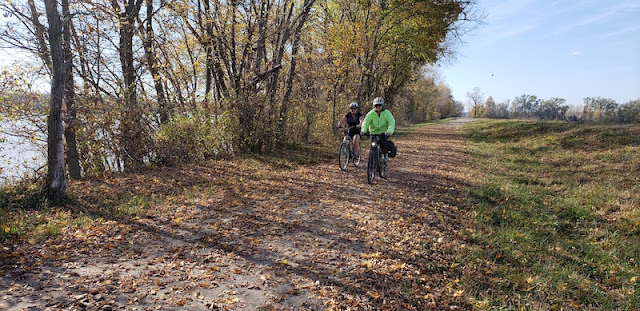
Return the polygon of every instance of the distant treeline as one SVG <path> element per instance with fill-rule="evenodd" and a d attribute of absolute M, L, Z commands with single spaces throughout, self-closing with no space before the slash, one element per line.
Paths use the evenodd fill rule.
<path fill-rule="evenodd" d="M 573 108 L 565 104 L 567 100 L 555 97 L 547 100 L 538 98 L 533 95 L 523 95 L 515 98 L 513 101 L 508 101 L 497 104 L 491 96 L 484 103 L 479 102 L 474 105 L 470 113 L 471 117 L 478 117 L 502 119 L 528 119 L 551 120 L 584 121 L 588 121 L 614 123 L 640 123 L 640 99 L 633 100 L 626 103 L 620 104 L 613 99 L 597 97 L 588 97 L 584 98 L 584 104 L 582 108 Z"/>

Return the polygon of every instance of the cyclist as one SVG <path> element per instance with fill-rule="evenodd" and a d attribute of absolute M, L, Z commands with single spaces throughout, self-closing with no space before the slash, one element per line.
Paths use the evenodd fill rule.
<path fill-rule="evenodd" d="M 352 143 L 354 155 L 353 155 L 356 159 L 359 154 L 360 128 L 361 128 L 364 116 L 359 110 L 359 106 L 357 102 L 351 102 L 349 105 L 349 112 L 338 122 L 337 127 L 340 127 L 346 122 L 350 128 L 349 131 L 349 135 L 352 139 Z"/>
<path fill-rule="evenodd" d="M 386 135 L 381 135 L 380 142 L 384 156 L 385 164 L 388 160 L 387 138 L 395 132 L 395 120 L 392 114 L 384 105 L 384 99 L 381 97 L 376 97 L 373 101 L 373 107 L 375 108 L 368 112 L 362 124 L 361 130 L 362 128 L 361 136 L 368 131 L 373 135 L 384 133 Z"/>

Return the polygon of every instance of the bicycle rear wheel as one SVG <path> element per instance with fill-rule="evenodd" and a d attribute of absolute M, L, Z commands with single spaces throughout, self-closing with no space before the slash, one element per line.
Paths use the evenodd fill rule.
<path fill-rule="evenodd" d="M 371 149 L 369 153 L 367 169 L 367 179 L 369 184 L 374 184 L 375 180 L 377 163 L 377 157 L 378 157 L 377 153 L 375 149 Z"/>
<path fill-rule="evenodd" d="M 339 166 L 341 170 L 346 171 L 348 166 L 349 156 L 349 143 L 345 141 L 340 145 L 339 154 Z"/>

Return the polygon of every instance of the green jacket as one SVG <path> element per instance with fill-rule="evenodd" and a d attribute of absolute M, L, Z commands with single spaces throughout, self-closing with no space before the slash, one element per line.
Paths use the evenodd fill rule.
<path fill-rule="evenodd" d="M 361 131 L 365 133 L 369 130 L 371 134 L 381 134 L 387 132 L 393 135 L 395 128 L 395 120 L 393 116 L 389 110 L 385 109 L 381 111 L 380 115 L 379 117 L 374 108 L 368 112 L 364 119 Z"/>

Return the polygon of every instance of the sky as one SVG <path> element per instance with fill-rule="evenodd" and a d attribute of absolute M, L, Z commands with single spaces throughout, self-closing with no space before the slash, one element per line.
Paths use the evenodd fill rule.
<path fill-rule="evenodd" d="M 451 87 L 454 99 L 467 104 L 468 100 L 467 93 L 478 87 L 486 100 L 490 95 L 498 104 L 525 94 L 534 95 L 541 99 L 556 97 L 565 99 L 567 105 L 581 107 L 585 97 L 598 97 L 614 99 L 619 105 L 640 98 L 640 0 L 477 0 L 479 8 L 484 11 L 486 17 L 483 24 L 463 38 L 464 43 L 456 49 L 457 57 L 439 66 L 440 79 Z"/>
<path fill-rule="evenodd" d="M 462 38 L 464 42 L 456 48 L 457 58 L 440 63 L 436 68 L 439 73 L 441 82 L 445 82 L 451 87 L 454 99 L 466 104 L 468 100 L 467 93 L 478 87 L 486 100 L 490 95 L 497 104 L 524 95 L 534 95 L 541 99 L 564 98 L 569 106 L 582 106 L 584 97 L 598 97 L 615 99 L 620 104 L 640 98 L 640 0 L 476 0 L 479 8 L 486 16 L 484 24 Z M 1 51 L 0 58 L 1 64 L 17 56 Z"/>

